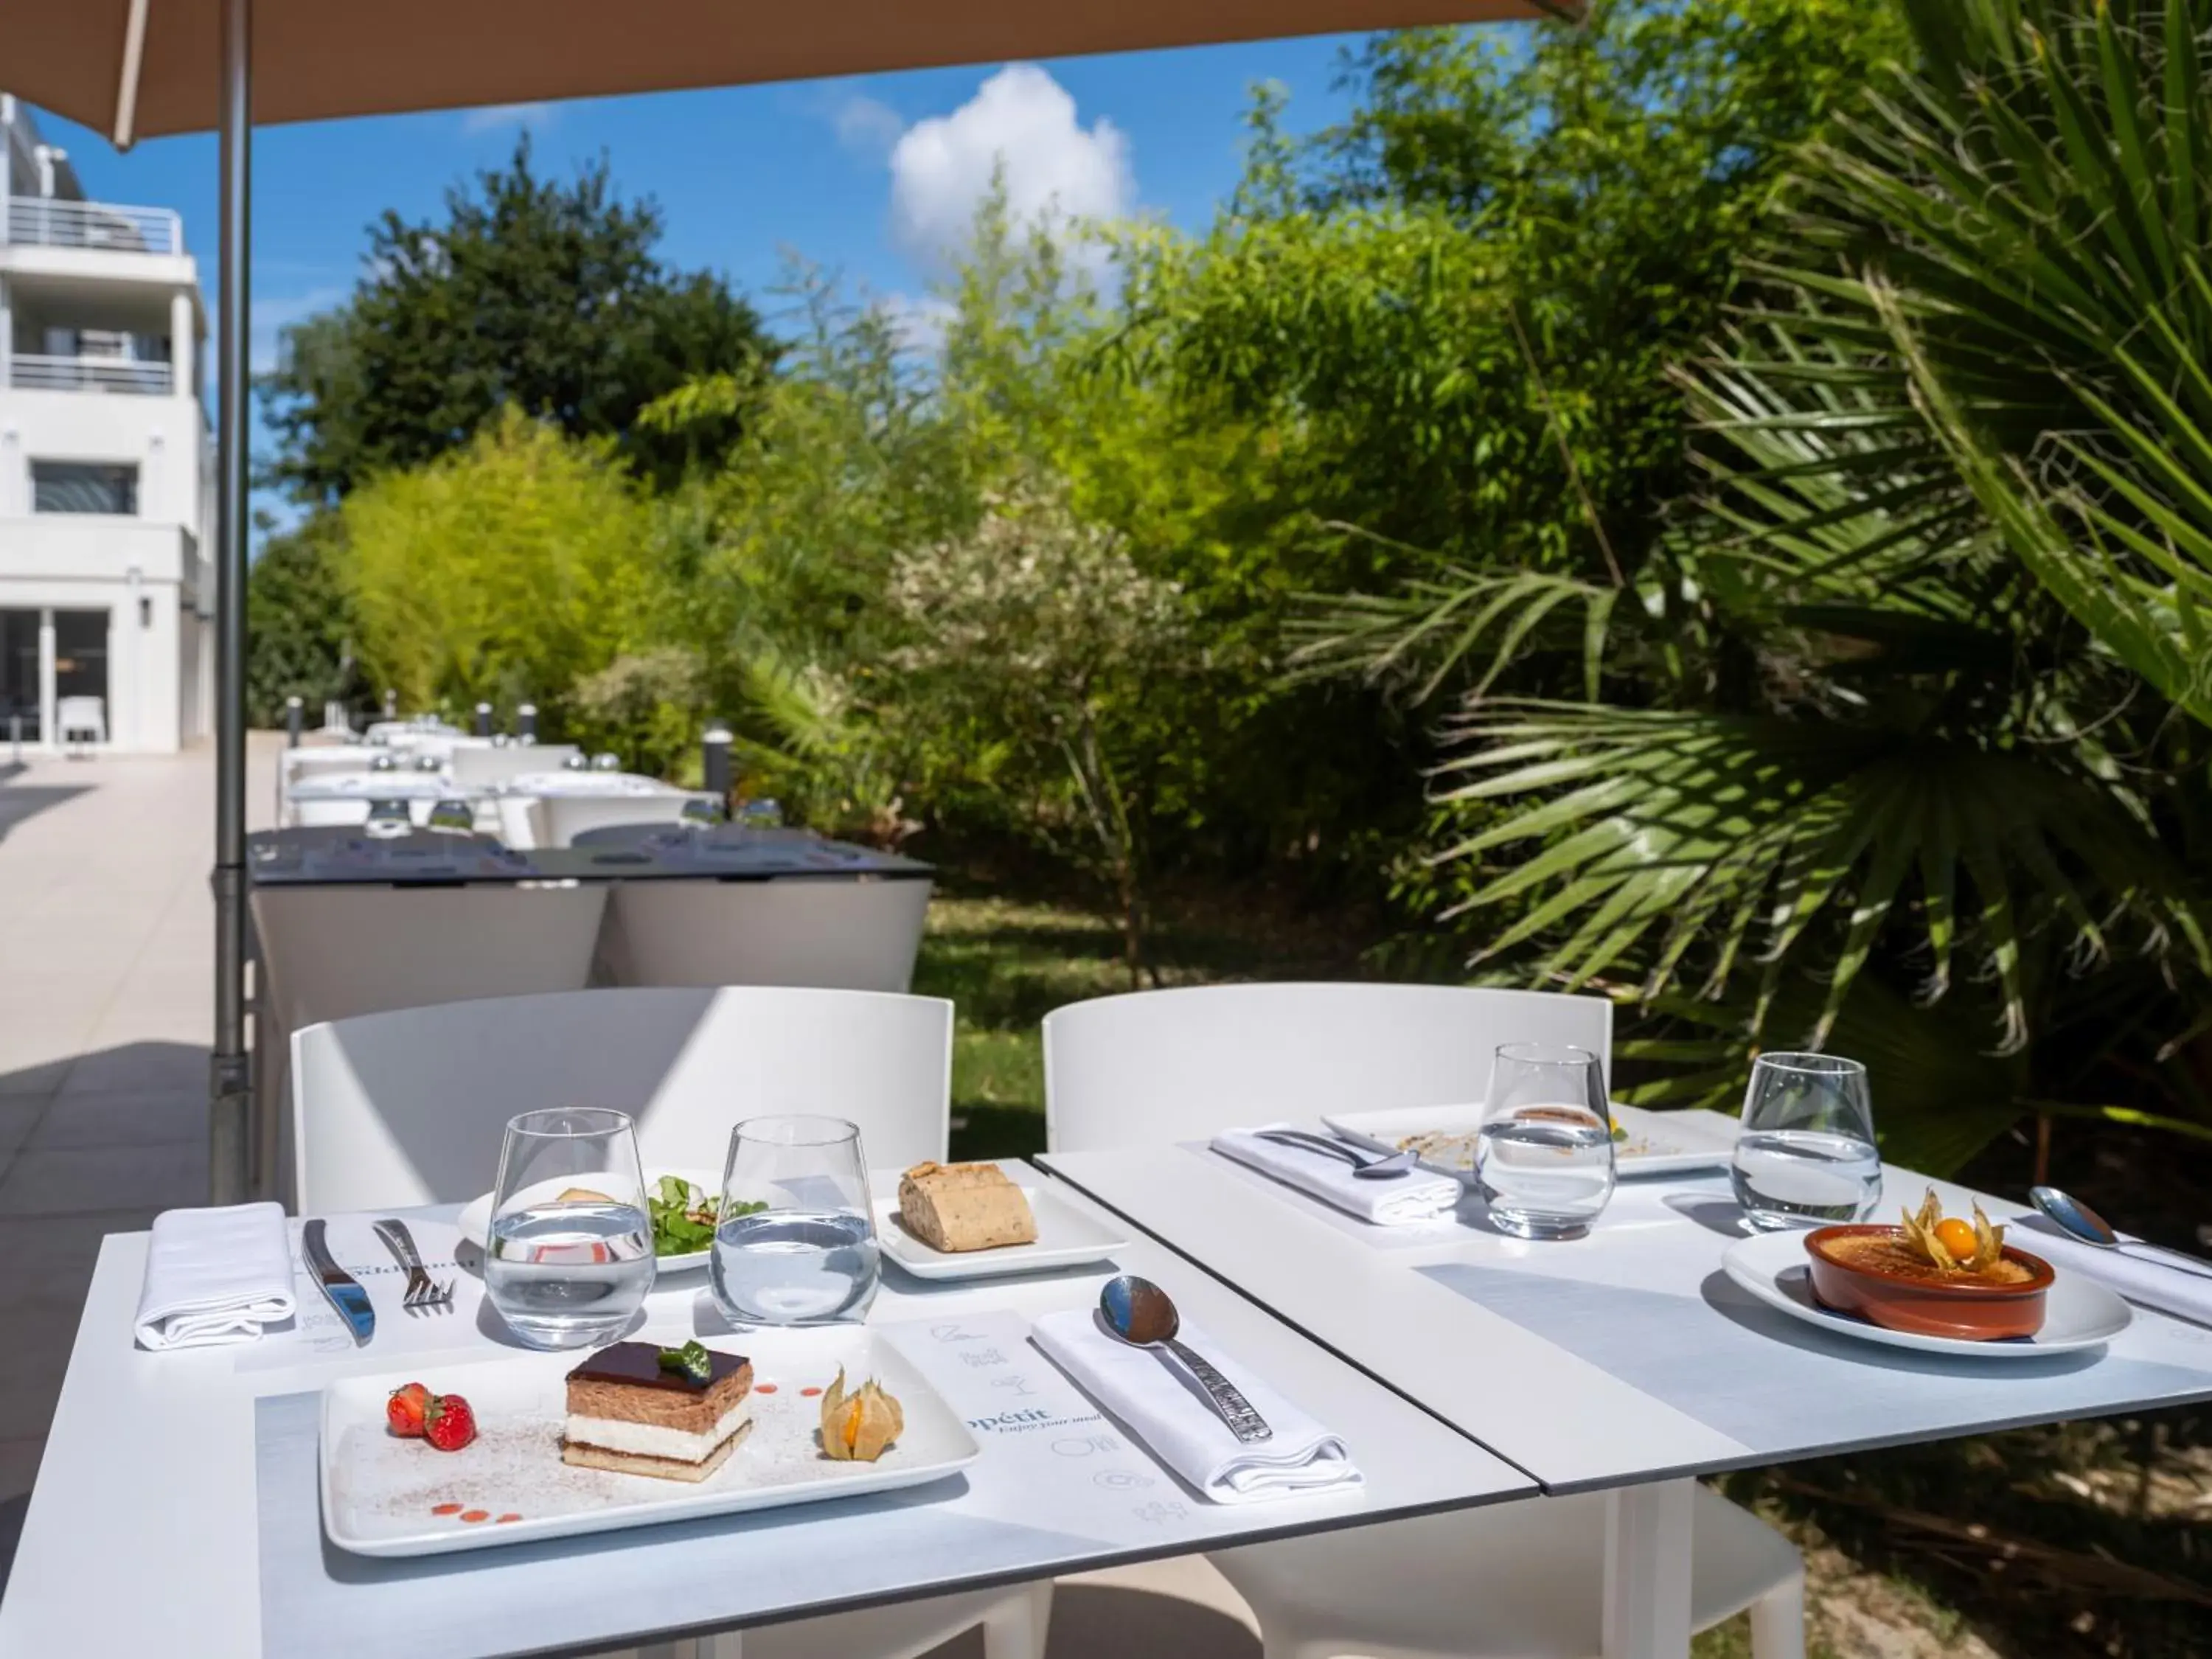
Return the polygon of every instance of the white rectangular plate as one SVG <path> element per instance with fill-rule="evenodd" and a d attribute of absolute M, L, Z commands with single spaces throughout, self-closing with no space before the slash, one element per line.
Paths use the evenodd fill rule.
<path fill-rule="evenodd" d="M 445 1553 L 858 1495 L 939 1480 L 973 1462 L 980 1449 L 958 1415 L 890 1343 L 861 1328 L 804 1331 L 754 1332 L 714 1340 L 709 1346 L 751 1357 L 755 1373 L 752 1426 L 720 1468 L 698 1484 L 570 1467 L 561 1460 L 566 1377 L 582 1353 L 528 1354 L 465 1364 L 419 1364 L 409 1371 L 337 1380 L 322 1395 L 319 1481 L 325 1528 L 333 1544 L 355 1553 L 389 1557 Z M 853 1384 L 873 1376 L 902 1403 L 906 1426 L 899 1440 L 874 1463 L 830 1462 L 817 1449 L 818 1397 L 801 1391 L 828 1386 L 842 1364 Z M 467 1449 L 448 1454 L 388 1431 L 385 1402 L 392 1389 L 417 1379 L 436 1392 L 462 1394 L 474 1408 L 479 1436 Z M 461 1506 L 454 1514 L 433 1513 L 447 1504 Z"/>
<path fill-rule="evenodd" d="M 1679 1173 L 1726 1165 L 1740 1128 L 1736 1121 L 1720 1114 L 1701 1110 L 1657 1112 L 1616 1103 L 1609 1109 L 1626 1139 L 1616 1141 L 1616 1169 L 1623 1177 Z M 1484 1109 L 1478 1103 L 1328 1115 L 1322 1121 L 1334 1133 L 1378 1152 L 1395 1152 L 1414 1136 L 1437 1136 L 1440 1141 L 1422 1161 L 1425 1167 L 1465 1178 L 1472 1175 L 1474 1139 Z"/>
<path fill-rule="evenodd" d="M 985 1278 L 1081 1266 L 1104 1260 L 1129 1243 L 1126 1237 L 1066 1204 L 1042 1188 L 1023 1184 L 1021 1188 L 1036 1219 L 1038 1237 L 1034 1243 L 983 1250 L 952 1253 L 937 1251 L 904 1228 L 896 1199 L 878 1201 L 875 1210 L 878 1235 L 882 1251 L 907 1273 L 923 1279 L 948 1280 Z"/>

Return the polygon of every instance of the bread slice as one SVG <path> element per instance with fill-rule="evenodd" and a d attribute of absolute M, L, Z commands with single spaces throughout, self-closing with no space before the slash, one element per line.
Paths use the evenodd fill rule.
<path fill-rule="evenodd" d="M 908 1231 L 933 1249 L 945 1253 L 962 1253 L 1034 1243 L 1037 1236 L 1035 1218 L 1024 1193 L 995 1164 L 944 1164 L 926 1162 L 905 1171 L 899 1187 L 901 1220 Z"/>
<path fill-rule="evenodd" d="M 702 1481 L 728 1460 L 734 1449 L 750 1432 L 753 1425 L 749 1420 L 704 1459 L 696 1462 L 683 1460 L 623 1453 L 563 1440 L 562 1461 L 568 1465 L 692 1483 Z"/>

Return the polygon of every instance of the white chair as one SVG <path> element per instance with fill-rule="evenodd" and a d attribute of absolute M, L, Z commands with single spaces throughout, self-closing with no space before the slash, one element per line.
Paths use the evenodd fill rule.
<path fill-rule="evenodd" d="M 453 781 L 459 793 L 472 796 L 488 793 L 521 776 L 560 769 L 568 759 L 581 752 L 574 744 L 493 744 L 488 742 L 473 740 L 453 745 L 450 761 Z"/>
<path fill-rule="evenodd" d="M 80 748 L 85 740 L 101 744 L 107 743 L 104 698 L 94 696 L 72 696 L 58 698 L 56 716 L 57 738 L 66 748 L 71 746 L 73 738 Z"/>
<path fill-rule="evenodd" d="M 736 1119 L 764 1112 L 825 1112 L 856 1121 L 872 1164 L 894 1167 L 946 1155 L 952 1006 L 941 1000 L 779 987 L 715 990 L 599 990 L 450 1004 L 331 1022 L 303 1029 L 294 1036 L 292 1110 L 301 1212 L 395 1208 L 473 1197 L 494 1179 L 505 1121 L 517 1112 L 549 1103 L 616 1107 L 637 1118 L 641 1155 L 648 1163 L 720 1168 Z M 1053 1587 L 1047 1582 L 788 1623 L 745 1635 L 738 1645 L 746 1659 L 912 1659 L 980 1625 L 986 1659 L 1042 1659 Z"/>
<path fill-rule="evenodd" d="M 654 878 L 624 880 L 615 886 L 599 949 L 602 979 L 624 986 L 785 985 L 902 992 L 909 988 L 933 887 L 927 879 L 887 880 L 835 877 L 732 881 Z"/>
<path fill-rule="evenodd" d="M 290 1116 L 280 1109 L 294 1032 L 323 1022 L 471 999 L 578 990 L 586 986 L 605 905 L 605 887 L 479 884 L 450 888 L 363 884 L 255 887 L 251 909 L 258 945 L 257 1043 L 263 1133 L 257 1156 L 267 1185 L 283 1198 L 294 1162 L 284 1144 Z"/>
<path fill-rule="evenodd" d="M 1358 984 L 1258 984 L 1133 994 L 1060 1007 L 1043 1021 L 1048 1146 L 1069 1152 L 1187 1140 L 1265 1119 L 1481 1100 L 1496 1046 L 1517 1040 L 1572 1043 L 1610 1063 L 1611 1005 L 1602 999 L 1469 988 Z M 1219 1553 L 1210 1557 L 1259 1620 L 1267 1659 L 1329 1659 L 1350 1652 L 1381 1659 L 1597 1659 L 1607 1499 L 1595 1494 L 1550 1498 Z M 1692 1624 L 1701 1630 L 1749 1608 L 1754 1659 L 1802 1659 L 1802 1562 L 1793 1546 L 1762 1522 L 1699 1486 L 1692 1506 Z"/>
<path fill-rule="evenodd" d="M 535 846 L 563 849 L 572 845 L 575 836 L 593 829 L 627 824 L 672 824 L 682 823 L 688 804 L 709 798 L 665 786 L 623 793 L 552 793 L 532 798 L 528 808 Z"/>
<path fill-rule="evenodd" d="M 300 1210 L 303 1212 L 466 1200 L 492 1183 L 506 1120 L 520 1110 L 547 1104 L 614 1107 L 638 1120 L 641 1155 L 654 1164 L 720 1169 L 736 1120 L 770 1113 L 823 1113 L 857 1122 L 870 1164 L 893 1169 L 946 1156 L 952 1007 L 944 1000 L 793 988 L 747 987 L 717 989 L 602 989 L 446 1004 L 308 1026 L 294 1035 L 292 1109 Z"/>

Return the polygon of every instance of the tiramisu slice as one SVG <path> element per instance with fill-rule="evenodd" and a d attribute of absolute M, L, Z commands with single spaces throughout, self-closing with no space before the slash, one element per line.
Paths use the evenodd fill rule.
<path fill-rule="evenodd" d="M 690 1482 L 702 1481 L 722 1464 L 751 1422 L 747 1398 L 753 1379 L 750 1359 L 712 1351 L 694 1341 L 677 1350 L 641 1342 L 620 1342 L 591 1355 L 568 1375 L 562 1457 L 568 1464 Z"/>

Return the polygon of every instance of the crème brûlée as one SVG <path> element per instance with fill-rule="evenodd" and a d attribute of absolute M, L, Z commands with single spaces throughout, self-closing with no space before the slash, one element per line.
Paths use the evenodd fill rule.
<path fill-rule="evenodd" d="M 748 1401 L 753 1374 L 749 1358 L 708 1350 L 696 1370 L 664 1364 L 662 1350 L 649 1342 L 621 1342 L 593 1353 L 568 1376 L 562 1458 L 571 1465 L 693 1482 L 703 1480 L 725 1462 L 751 1422 Z"/>

